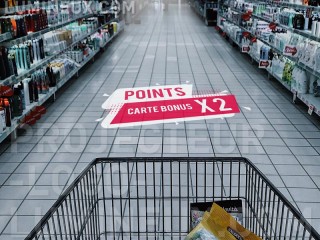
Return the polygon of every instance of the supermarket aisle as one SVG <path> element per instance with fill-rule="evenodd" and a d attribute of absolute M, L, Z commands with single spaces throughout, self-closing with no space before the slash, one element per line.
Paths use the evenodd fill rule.
<path fill-rule="evenodd" d="M 141 25 L 130 25 L 108 50 L 59 96 L 57 100 L 48 110 L 46 116 L 14 144 L 2 146 L 0 161 L 0 240 L 23 239 L 62 192 L 92 159 L 99 157 L 120 157 L 177 156 L 181 157 L 196 156 L 244 156 L 253 161 L 288 198 L 297 206 L 316 228 L 320 232 L 320 122 L 309 118 L 305 111 L 301 111 L 290 102 L 290 96 L 276 83 L 269 81 L 264 73 L 259 71 L 246 58 L 222 39 L 213 28 L 207 28 L 187 5 L 169 5 L 169 11 L 163 13 L 159 8 L 151 6 L 143 15 Z M 192 83 L 195 90 L 227 90 L 236 96 L 242 112 L 232 118 L 190 122 L 175 124 L 162 124 L 113 130 L 104 130 L 96 120 L 105 116 L 101 105 L 116 89 L 126 87 L 138 87 L 175 84 Z"/>

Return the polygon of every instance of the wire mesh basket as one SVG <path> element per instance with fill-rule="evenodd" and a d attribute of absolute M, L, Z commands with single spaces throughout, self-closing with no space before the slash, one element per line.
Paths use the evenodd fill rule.
<path fill-rule="evenodd" d="M 303 217 L 260 171 L 247 159 L 241 158 L 106 158 L 94 160 L 61 196 L 26 239 L 30 240 L 61 239 L 167 239 L 182 239 L 190 232 L 190 203 L 226 200 L 242 199 L 244 211 L 243 226 L 265 239 L 320 239 L 319 235 Z"/>

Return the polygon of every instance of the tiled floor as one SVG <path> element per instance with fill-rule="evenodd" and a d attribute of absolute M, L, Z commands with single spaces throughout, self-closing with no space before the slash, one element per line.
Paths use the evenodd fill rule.
<path fill-rule="evenodd" d="M 141 25 L 129 25 L 125 31 L 95 63 L 91 65 L 68 87 L 61 94 L 53 105 L 49 107 L 48 112 L 35 126 L 31 128 L 12 145 L 2 144 L 0 160 L 0 240 L 23 239 L 63 191 L 92 159 L 99 157 L 124 157 L 177 156 L 181 157 L 230 156 L 243 156 L 249 158 L 287 197 L 310 221 L 316 229 L 320 232 L 320 125 L 319 118 L 311 118 L 307 115 L 305 106 L 296 106 L 291 103 L 291 95 L 276 82 L 267 79 L 265 72 L 259 70 L 249 62 L 247 56 L 241 54 L 217 34 L 214 28 L 209 28 L 186 6 L 170 5 L 168 12 L 163 12 L 152 5 L 149 9 L 143 13 Z M 171 124 L 163 124 L 112 130 L 103 129 L 96 120 L 104 116 L 104 110 L 100 107 L 106 99 L 105 94 L 110 94 L 118 88 L 172 84 L 189 83 L 197 90 L 227 90 L 235 95 L 242 112 L 233 118 L 208 120 Z"/>

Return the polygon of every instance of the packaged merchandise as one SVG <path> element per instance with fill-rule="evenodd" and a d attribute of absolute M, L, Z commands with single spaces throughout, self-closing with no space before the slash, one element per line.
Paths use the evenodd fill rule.
<path fill-rule="evenodd" d="M 292 78 L 292 74 L 294 66 L 294 65 L 291 61 L 287 61 L 284 66 L 284 68 L 282 78 L 283 81 L 288 83 L 291 84 Z"/>
<path fill-rule="evenodd" d="M 319 83 L 320 81 L 316 79 L 313 83 L 314 91 L 314 95 L 315 97 L 319 97 L 320 95 L 320 84 Z"/>
<path fill-rule="evenodd" d="M 203 217 L 205 212 L 210 212 L 210 210 L 213 204 L 213 202 L 204 202 L 202 203 L 191 203 L 190 206 L 191 225 L 191 229 L 195 228 L 201 221 Z M 228 200 L 226 201 L 216 201 L 215 203 L 222 207 L 225 210 L 235 218 L 235 220 L 242 224 L 243 218 L 242 201 L 240 200 Z"/>
<path fill-rule="evenodd" d="M 204 239 L 230 240 L 238 239 L 249 240 L 262 240 L 258 236 L 246 229 L 241 225 L 229 214 L 221 207 L 218 204 L 214 203 L 211 208 L 210 213 L 205 211 L 203 218 L 199 224 L 191 231 L 185 239 L 187 240 Z"/>
<path fill-rule="evenodd" d="M 3 133 L 6 129 L 6 116 L 5 107 L 4 109 L 1 105 L 0 110 L 0 133 Z"/>

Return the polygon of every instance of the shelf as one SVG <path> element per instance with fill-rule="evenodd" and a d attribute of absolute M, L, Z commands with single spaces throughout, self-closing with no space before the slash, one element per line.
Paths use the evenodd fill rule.
<path fill-rule="evenodd" d="M 318 72 L 302 63 L 297 61 L 297 59 L 293 57 L 288 56 L 284 56 L 295 63 L 296 65 L 303 69 L 307 71 L 311 74 L 319 78 L 320 78 L 320 72 Z M 257 36 L 256 37 L 256 38 L 265 44 L 271 47 L 273 51 L 279 54 L 283 55 L 283 52 L 278 49 L 273 45 Z M 249 32 L 253 35 L 255 35 L 254 34 L 245 28 L 241 26 L 240 26 L 232 21 L 225 17 L 224 17 L 226 20 L 238 26 L 243 30 Z"/>
<path fill-rule="evenodd" d="M 55 58 L 71 48 L 88 37 L 89 36 L 93 35 L 95 33 L 100 29 L 114 21 L 118 20 L 117 19 L 113 19 L 107 23 L 95 29 L 89 33 L 85 35 L 71 44 L 71 45 L 64 49 L 60 51 L 56 54 L 48 57 L 32 66 L 31 69 L 28 70 L 21 73 L 17 76 L 11 76 L 8 78 L 0 82 L 1 85 L 9 85 L 16 84 L 24 79 L 38 70 L 42 68 L 50 62 Z"/>
<path fill-rule="evenodd" d="M 17 45 L 32 39 L 37 38 L 48 32 L 53 31 L 57 29 L 61 28 L 71 23 L 80 19 L 87 18 L 94 16 L 94 14 L 85 14 L 87 15 L 80 16 L 68 21 L 54 25 L 40 31 L 28 34 L 29 35 L 20 38 L 9 40 L 11 39 L 6 39 L 11 41 L 7 42 L 3 42 L 1 45 L 8 47 L 15 45 Z"/>
<path fill-rule="evenodd" d="M 283 7 L 289 7 L 301 9 L 312 9 L 316 11 L 320 11 L 320 7 L 305 5 L 291 3 L 283 1 L 266 1 L 256 0 L 252 0 L 253 2 L 260 3 L 269 4 L 274 6 Z"/>
<path fill-rule="evenodd" d="M 39 101 L 31 104 L 25 109 L 22 115 L 22 116 L 17 117 L 12 120 L 12 126 L 6 129 L 5 133 L 0 134 L 0 143 L 2 142 L 14 132 L 19 126 L 22 119 L 31 112 L 31 110 L 38 106 L 42 105 L 49 99 L 77 73 L 80 70 L 91 60 L 99 53 L 100 49 L 99 47 L 98 49 L 94 51 L 89 55 L 86 57 L 84 61 L 80 63 L 78 67 L 75 67 L 75 69 L 71 71 L 68 75 L 64 76 L 57 84 L 55 87 L 50 88 L 48 93 L 46 94 L 40 94 L 39 97 Z M 111 40 L 118 36 L 124 29 L 125 28 L 121 28 L 113 37 L 109 39 L 106 45 L 111 42 Z"/>
<path fill-rule="evenodd" d="M 2 9 L 0 9 L 0 15 L 11 14 L 18 12 L 24 11 L 37 8 L 44 8 L 54 6 L 53 4 L 49 2 L 49 3 L 44 2 L 44 3 L 37 2 L 37 3 L 25 5 L 10 7 Z"/>
<path fill-rule="evenodd" d="M 35 102 L 26 107 L 26 109 L 24 110 L 22 115 L 13 119 L 12 122 L 12 126 L 6 129 L 6 131 L 1 134 L 0 137 L 0 143 L 4 141 L 7 137 L 17 129 L 20 124 L 20 121 L 27 115 L 36 107 L 41 105 L 46 101 L 54 94 L 55 90 L 54 88 L 53 88 L 49 90 L 49 93 L 45 94 L 39 94 L 39 98 L 38 102 Z"/>
<path fill-rule="evenodd" d="M 309 107 L 314 105 L 314 110 L 313 112 L 319 116 L 320 116 L 320 98 L 315 97 L 311 94 L 302 94 L 298 93 L 297 98 L 299 99 L 305 104 Z M 279 26 L 295 33 L 320 42 L 320 38 L 315 37 L 310 34 L 310 31 L 304 31 L 296 29 L 290 28 L 287 26 L 280 24 L 276 24 Z M 320 73 L 300 62 L 298 62 L 296 58 L 288 56 L 284 56 L 293 61 L 296 65 L 312 74 L 317 77 L 320 78 Z M 275 74 L 270 68 L 266 68 L 267 72 L 281 83 L 285 88 L 291 92 L 293 92 L 290 85 L 283 81 L 282 80 L 282 76 Z M 278 49 L 267 41 L 264 40 L 257 36 L 256 37 L 257 39 L 267 45 L 271 47 L 275 52 L 280 54 L 283 55 L 283 52 Z M 233 24 L 238 26 L 243 30 L 249 32 L 253 35 L 256 35 L 254 34 L 253 34 L 245 28 L 240 26 L 227 18 L 220 13 L 219 16 L 224 18 L 227 21 Z M 253 17 L 255 17 L 261 20 L 268 22 L 272 22 L 272 21 L 263 17 L 257 15 L 253 15 Z M 253 61 L 259 62 L 259 58 L 256 57 L 256 56 L 249 52 L 249 54 L 251 57 Z M 320 8 L 317 9 L 320 11 Z"/>
<path fill-rule="evenodd" d="M 125 28 L 121 28 L 121 30 L 120 28 L 116 34 L 115 34 L 110 38 L 106 41 L 106 43 L 100 48 L 103 48 L 107 45 L 116 37 L 117 37 L 117 35 L 121 33 L 124 29 Z"/>
<path fill-rule="evenodd" d="M 308 38 L 312 40 L 320 42 L 320 38 L 313 35 L 312 35 L 310 30 L 301 30 L 278 23 L 276 23 L 278 27 L 280 27 L 287 30 L 300 35 L 304 37 Z M 261 16 L 255 14 L 252 14 L 252 16 L 259 19 L 263 21 L 269 22 L 270 23 L 274 21 Z M 320 11 L 320 8 L 319 9 Z"/>
<path fill-rule="evenodd" d="M 272 76 L 282 84 L 287 90 L 291 91 L 291 86 L 287 83 L 282 80 L 282 75 L 275 74 L 272 70 L 273 69 L 267 68 L 268 73 L 272 74 L 270 75 Z"/>
<path fill-rule="evenodd" d="M 0 43 L 11 39 L 12 38 L 12 34 L 8 32 L 7 33 L 1 34 L 0 35 Z"/>
<path fill-rule="evenodd" d="M 308 106 L 309 109 L 310 105 L 314 106 L 314 113 L 320 116 L 320 99 L 319 97 L 315 97 L 311 94 L 302 94 L 298 93 L 297 96 L 302 102 Z"/>

